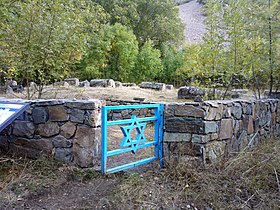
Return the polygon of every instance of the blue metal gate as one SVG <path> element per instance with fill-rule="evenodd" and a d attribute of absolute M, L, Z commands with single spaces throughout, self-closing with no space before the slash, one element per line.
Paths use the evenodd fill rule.
<path fill-rule="evenodd" d="M 163 104 L 143 104 L 141 105 L 136 105 L 114 106 L 106 106 L 102 107 L 102 168 L 102 174 L 111 173 L 131 168 L 139 165 L 148 163 L 159 159 L 161 168 L 163 165 L 163 148 L 162 144 L 163 136 L 163 111 L 164 107 Z M 108 169 L 107 168 L 107 157 L 113 156 L 128 152 L 131 152 L 136 155 L 136 150 L 151 147 L 154 146 L 154 156 L 140 160 Z M 108 121 L 108 111 L 120 110 L 131 109 L 144 109 L 142 108 L 154 109 L 154 116 L 141 118 L 138 118 L 134 115 L 131 116 L 131 119 L 127 119 L 111 121 Z M 108 151 L 108 126 L 112 126 L 115 125 L 126 125 L 120 127 L 121 130 L 124 137 L 120 142 L 120 148 L 118 149 Z M 147 141 L 144 132 L 147 122 L 154 122 L 154 137 L 153 141 Z M 135 138 L 131 137 L 131 132 L 134 130 L 137 134 Z"/>

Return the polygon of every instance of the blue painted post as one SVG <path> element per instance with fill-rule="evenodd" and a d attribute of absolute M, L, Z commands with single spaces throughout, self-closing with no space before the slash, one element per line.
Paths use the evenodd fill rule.
<path fill-rule="evenodd" d="M 160 104 L 160 119 L 159 134 L 159 143 L 160 141 L 159 150 L 159 156 L 160 162 L 160 166 L 162 169 L 164 165 L 163 156 L 163 140 L 164 130 L 163 126 L 164 122 L 164 105 L 162 104 Z"/>
<path fill-rule="evenodd" d="M 101 167 L 102 167 L 101 171 L 103 176 L 106 172 L 107 156 L 107 107 L 103 106 L 102 109 L 102 125 L 101 123 L 102 129 L 102 160 L 101 160 L 102 162 Z"/>
<path fill-rule="evenodd" d="M 156 109 L 155 107 L 155 114 L 156 120 L 154 126 L 154 138 L 156 139 L 154 139 L 156 142 L 156 144 L 154 148 L 154 156 L 157 158 L 159 158 L 159 131 L 160 133 L 159 128 L 159 124 L 160 120 L 159 122 L 160 117 L 159 112 L 159 105 Z"/>

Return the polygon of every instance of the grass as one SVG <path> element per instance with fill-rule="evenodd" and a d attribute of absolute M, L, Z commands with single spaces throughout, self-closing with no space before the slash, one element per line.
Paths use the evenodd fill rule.
<path fill-rule="evenodd" d="M 151 174 L 147 173 L 143 175 L 133 174 L 123 178 L 123 182 L 115 199 L 112 205 L 118 205 L 118 209 L 279 209 L 280 203 L 280 187 L 279 183 L 280 167 L 280 158 L 279 154 L 280 144 L 280 138 L 278 141 L 272 140 L 263 142 L 251 151 L 244 151 L 237 156 L 225 162 L 220 162 L 213 165 L 209 165 L 205 167 L 192 165 L 187 163 L 182 163 L 175 166 L 170 166 L 156 174 Z"/>
<path fill-rule="evenodd" d="M 109 209 L 214 209 L 279 209 L 280 203 L 280 185 L 279 181 L 280 171 L 280 158 L 279 154 L 280 144 L 280 138 L 276 139 L 264 141 L 251 150 L 247 149 L 236 156 L 225 161 L 221 161 L 211 165 L 196 165 L 186 162 L 182 162 L 176 165 L 166 165 L 166 168 L 162 170 L 150 169 L 142 173 L 135 174 L 119 173 L 103 177 L 97 172 L 90 169 L 82 169 L 68 164 L 64 164 L 53 160 L 49 157 L 43 157 L 37 160 L 32 160 L 8 156 L 0 156 L 0 209 L 11 208 L 17 209 L 24 199 L 33 198 L 32 202 L 36 204 L 39 203 L 31 196 L 44 196 L 45 202 L 48 202 L 49 193 L 52 198 L 57 197 L 57 200 L 52 200 L 53 204 L 57 204 L 61 199 L 55 194 L 58 189 L 60 189 L 59 193 L 67 193 L 70 191 L 64 191 L 64 185 L 73 185 L 75 189 L 72 196 L 70 195 L 69 199 L 73 198 L 73 202 L 70 206 L 74 204 L 78 207 L 83 208 L 83 204 L 92 205 L 96 202 L 100 201 L 102 205 Z M 93 192 L 103 187 L 102 191 L 85 198 L 79 203 L 75 203 L 78 194 L 82 194 L 86 185 Z M 77 191 L 76 189 L 79 183 L 84 183 Z M 94 196 L 97 200 L 92 200 Z M 56 186 L 63 186 L 59 188 Z"/>

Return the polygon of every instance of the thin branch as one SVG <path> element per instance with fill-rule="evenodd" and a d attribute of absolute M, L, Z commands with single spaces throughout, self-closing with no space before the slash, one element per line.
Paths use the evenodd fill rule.
<path fill-rule="evenodd" d="M 278 175 L 276 170 L 274 166 L 274 170 L 275 174 L 278 187 L 278 191 L 280 194 L 280 185 Z"/>

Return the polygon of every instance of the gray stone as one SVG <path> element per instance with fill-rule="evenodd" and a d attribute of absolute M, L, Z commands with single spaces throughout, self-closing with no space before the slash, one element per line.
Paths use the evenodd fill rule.
<path fill-rule="evenodd" d="M 260 140 L 260 134 L 258 133 L 254 133 L 256 134 L 252 134 L 251 133 L 250 138 L 248 145 L 250 147 L 252 147 L 258 144 Z"/>
<path fill-rule="evenodd" d="M 122 83 L 122 86 L 125 87 L 133 87 L 138 86 L 134 83 Z"/>
<path fill-rule="evenodd" d="M 48 123 L 40 124 L 38 125 L 37 132 L 40 136 L 47 137 L 51 137 L 59 134 L 59 126 L 57 122 L 46 122 Z"/>
<path fill-rule="evenodd" d="M 201 96 L 195 96 L 194 98 L 194 102 L 203 102 L 203 100 Z"/>
<path fill-rule="evenodd" d="M 93 165 L 93 162 L 96 157 L 100 154 L 100 142 L 101 130 L 96 128 L 92 128 L 87 126 L 78 126 L 74 140 L 73 150 L 74 160 L 75 163 L 82 167 L 88 167 Z"/>
<path fill-rule="evenodd" d="M 164 135 L 164 142 L 190 142 L 191 140 L 191 134 L 187 133 L 173 133 L 165 132 Z"/>
<path fill-rule="evenodd" d="M 87 111 L 85 113 L 85 119 L 84 124 L 89 125 L 93 127 L 97 127 L 101 126 L 101 110 L 99 109 L 95 109 L 97 110 Z"/>
<path fill-rule="evenodd" d="M 105 105 L 106 105 L 106 101 L 104 101 L 96 99 L 92 99 L 88 100 L 83 100 L 69 101 L 65 103 L 65 106 L 72 109 L 75 108 L 77 108 L 81 110 L 92 110 L 100 108 Z"/>
<path fill-rule="evenodd" d="M 65 124 L 61 126 L 60 130 L 60 134 L 68 139 L 72 138 L 74 135 L 76 131 L 76 124 L 70 122 L 66 122 Z"/>
<path fill-rule="evenodd" d="M 42 107 L 36 107 L 32 110 L 32 114 L 33 122 L 36 124 L 38 124 L 47 122 L 49 118 L 48 114 L 48 110 L 46 108 Z"/>
<path fill-rule="evenodd" d="M 13 79 L 9 85 L 12 86 L 17 86 L 18 85 L 17 81 L 14 80 Z"/>
<path fill-rule="evenodd" d="M 68 148 L 72 146 L 72 141 L 68 139 L 67 140 L 64 136 L 58 135 L 59 136 L 54 136 L 56 137 L 52 138 L 52 141 L 53 147 L 58 148 Z"/>
<path fill-rule="evenodd" d="M 90 87 L 90 82 L 87 80 L 80 82 L 79 85 L 81 87 L 86 87 L 84 88 Z"/>
<path fill-rule="evenodd" d="M 32 138 L 33 138 L 35 131 L 35 127 L 33 123 L 28 121 L 15 121 L 15 123 L 13 127 L 13 135 L 21 137 Z"/>
<path fill-rule="evenodd" d="M 198 107 L 196 107 L 189 105 L 174 105 L 173 107 L 174 111 L 174 115 L 177 116 L 181 116 L 185 117 L 183 116 L 192 117 L 200 117 L 200 118 L 204 117 L 205 113 L 204 110 Z"/>
<path fill-rule="evenodd" d="M 183 87 L 180 87 L 178 91 L 178 99 L 194 99 L 196 95 L 197 96 L 202 96 L 204 95 L 204 91 L 202 89 L 194 87 L 195 86 L 186 87 L 187 86 Z"/>
<path fill-rule="evenodd" d="M 163 83 L 147 82 L 141 82 L 139 86 L 140 88 L 151 89 L 157 90 L 160 91 L 164 91 L 166 89 L 166 85 Z"/>
<path fill-rule="evenodd" d="M 247 146 L 249 142 L 248 140 L 247 131 L 245 130 L 244 129 L 238 137 L 237 142 L 238 146 L 238 150 L 236 151 L 239 151 L 243 149 Z"/>
<path fill-rule="evenodd" d="M 210 141 L 210 139 L 208 135 L 203 135 L 193 134 L 192 137 L 192 142 L 195 143 L 206 143 Z"/>
<path fill-rule="evenodd" d="M 173 90 L 174 88 L 174 86 L 170 84 L 166 84 L 166 90 Z"/>
<path fill-rule="evenodd" d="M 115 87 L 115 83 L 114 80 L 110 79 L 94 79 L 90 81 L 90 86 L 93 87 Z"/>
<path fill-rule="evenodd" d="M 121 114 L 123 119 L 127 119 L 131 118 L 130 113 L 129 115 L 129 110 L 125 109 L 126 110 L 122 110 Z"/>
<path fill-rule="evenodd" d="M 79 86 L 79 79 L 77 78 L 68 78 L 63 80 L 68 83 L 69 83 L 69 85 L 75 86 Z"/>
<path fill-rule="evenodd" d="M 121 82 L 117 81 L 115 81 L 115 86 L 118 87 L 122 87 L 123 86 Z"/>
<path fill-rule="evenodd" d="M 204 146 L 200 144 L 195 144 L 191 142 L 168 142 L 164 143 L 164 150 L 165 158 L 169 161 L 171 161 L 171 159 L 175 160 L 176 162 L 181 160 L 180 159 L 184 156 L 201 157 L 202 157 L 204 148 L 203 148 Z"/>
<path fill-rule="evenodd" d="M 112 120 L 121 120 L 122 118 L 122 114 L 120 113 L 113 113 L 112 118 Z"/>
<path fill-rule="evenodd" d="M 218 107 L 216 115 L 215 120 L 219 120 L 223 118 L 224 108 L 225 107 L 221 104 L 218 104 Z"/>
<path fill-rule="evenodd" d="M 56 148 L 55 151 L 54 157 L 57 161 L 58 160 L 66 162 L 71 162 L 73 160 L 72 149 L 73 148 Z"/>
<path fill-rule="evenodd" d="M 116 87 L 115 82 L 114 80 L 110 79 L 108 81 L 108 86 L 111 87 Z"/>
<path fill-rule="evenodd" d="M 212 120 L 212 122 L 206 121 L 204 122 L 205 126 L 205 132 L 206 134 L 211 133 L 216 133 L 218 130 L 218 126 L 217 122 L 213 122 Z"/>
<path fill-rule="evenodd" d="M 42 152 L 50 154 L 52 151 L 52 142 L 48 139 L 41 138 L 39 139 L 33 139 L 19 138 L 15 138 L 17 139 L 13 141 L 14 146 L 15 145 L 24 148 L 32 149 L 33 150 L 37 150 L 37 152 Z M 33 155 L 29 155 L 27 156 L 31 156 Z"/>
<path fill-rule="evenodd" d="M 224 110 L 224 117 L 226 118 L 230 118 L 231 116 L 231 107 L 226 107 Z"/>
<path fill-rule="evenodd" d="M 237 119 L 241 119 L 242 113 L 242 108 L 240 104 L 235 103 L 233 107 L 232 108 L 232 116 L 233 116 Z"/>
<path fill-rule="evenodd" d="M 213 107 L 209 107 L 207 111 L 206 112 L 206 116 L 203 118 L 206 120 L 215 120 L 217 114 L 218 108 Z"/>
<path fill-rule="evenodd" d="M 78 109 L 72 109 L 71 111 L 70 120 L 72 122 L 81 123 L 85 122 L 84 121 L 85 115 L 84 117 L 85 111 Z"/>
<path fill-rule="evenodd" d="M 52 121 L 56 121 L 61 122 L 66 121 L 70 118 L 69 117 L 63 105 L 59 105 L 55 106 L 50 106 L 48 107 L 49 113 L 49 120 Z"/>
<path fill-rule="evenodd" d="M 179 117 L 173 117 L 165 119 L 165 127 L 167 132 L 182 133 L 195 133 L 200 134 L 204 132 L 204 123 L 202 119 L 198 118 Z"/>
<path fill-rule="evenodd" d="M 9 137 L 5 136 L 0 135 L 0 148 L 1 150 L 0 151 L 3 150 L 6 152 L 7 152 L 9 148 L 8 138 Z"/>
<path fill-rule="evenodd" d="M 206 162 L 212 163 L 217 161 L 223 157 L 227 154 L 226 142 L 224 141 L 215 141 L 213 142 L 208 142 L 210 143 L 206 144 L 205 151 L 205 156 Z"/>
<path fill-rule="evenodd" d="M 6 94 L 9 94 L 7 95 L 12 94 L 14 93 L 13 88 L 8 85 L 6 88 Z"/>
<path fill-rule="evenodd" d="M 221 121 L 221 125 L 219 134 L 219 138 L 220 140 L 227 139 L 231 139 L 233 134 L 233 120 L 231 119 L 222 119 Z"/>

